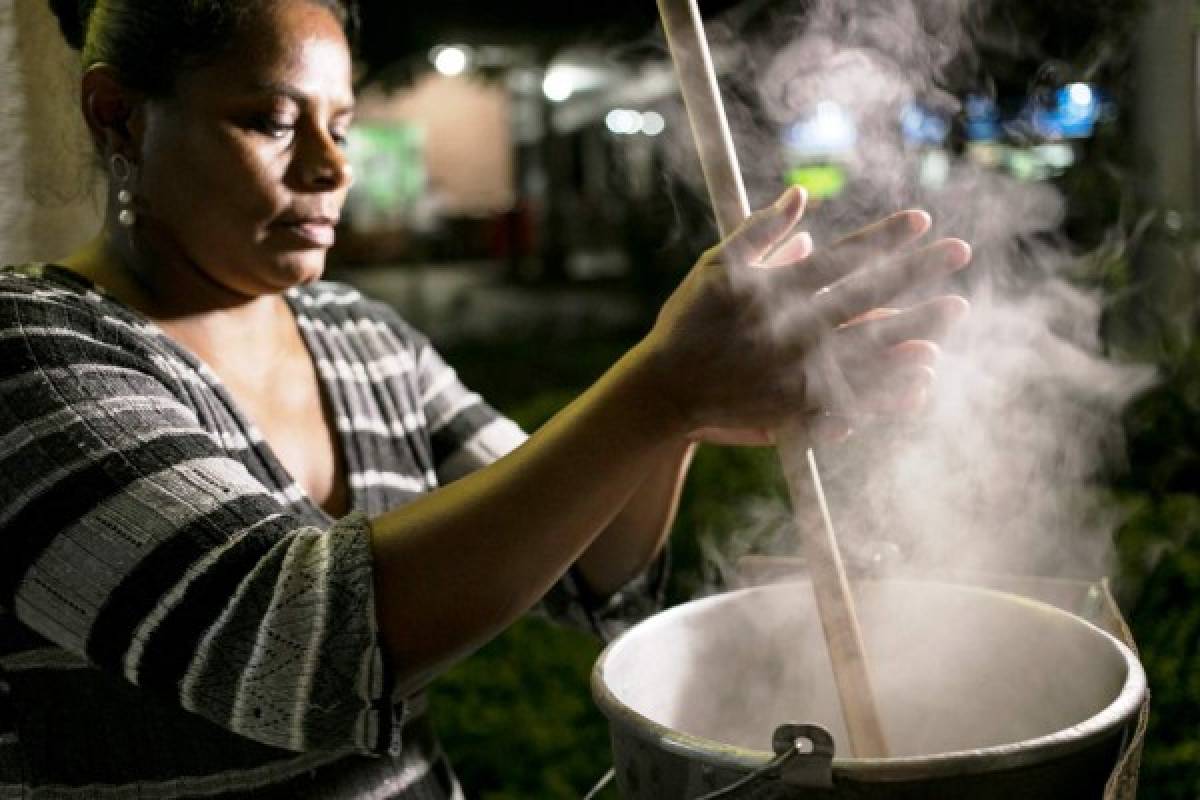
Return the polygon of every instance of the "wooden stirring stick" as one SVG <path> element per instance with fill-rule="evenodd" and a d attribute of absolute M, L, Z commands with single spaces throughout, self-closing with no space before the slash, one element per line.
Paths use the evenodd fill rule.
<path fill-rule="evenodd" d="M 776 431 L 776 439 L 809 566 L 819 614 L 827 644 L 852 751 L 858 757 L 887 757 L 887 748 L 868 671 L 862 637 L 813 450 L 805 446 L 805 434 L 799 425 Z M 728 237 L 751 213 L 696 0 L 658 0 L 658 5 L 721 236 Z M 811 499 L 802 474 L 807 470 L 824 524 L 816 525 L 801 519 L 802 500 Z M 799 459 L 801 449 L 806 452 L 806 464 Z"/>

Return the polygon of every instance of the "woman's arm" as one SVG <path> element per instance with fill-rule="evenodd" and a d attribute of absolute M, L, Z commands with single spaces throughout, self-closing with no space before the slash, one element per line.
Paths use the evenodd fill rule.
<path fill-rule="evenodd" d="M 584 555 L 581 567 L 596 591 L 618 584 L 656 552 L 673 509 L 686 442 L 691 432 L 708 429 L 770 429 L 794 418 L 798 411 L 829 408 L 834 396 L 818 378 L 830 363 L 839 367 L 839 382 L 862 394 L 903 394 L 928 377 L 932 346 L 911 346 L 936 334 L 961 310 L 962 300 L 941 298 L 879 321 L 851 326 L 844 324 L 903 291 L 962 267 L 970 257 L 967 246 L 951 239 L 898 257 L 892 254 L 928 229 L 928 216 L 912 211 L 895 216 L 800 264 L 761 268 L 799 219 L 803 199 L 790 192 L 776 205 L 752 217 L 734 236 L 704 256 L 667 304 L 650 334 L 592 387 L 517 450 L 496 463 L 373 522 L 373 544 L 378 621 L 401 688 L 412 691 L 451 661 L 482 644 L 533 605 L 571 564 Z M 623 524 L 611 526 L 621 509 L 647 526 L 630 538 Z M 631 498 L 644 491 L 659 502 L 631 504 Z M 606 527 L 611 533 L 592 545 Z"/>
<path fill-rule="evenodd" d="M 645 348 L 635 348 L 594 385 L 531 437 L 527 443 L 499 461 L 373 522 L 376 598 L 380 626 L 401 687 L 414 690 L 437 669 L 485 642 L 536 603 L 627 503 L 665 453 L 685 438 L 677 417 L 655 392 Z"/>
<path fill-rule="evenodd" d="M 247 446 L 233 421 L 201 421 L 197 408 L 219 410 L 221 403 L 193 365 L 177 358 L 155 333 L 98 294 L 81 292 L 33 271 L 0 275 L 0 606 L 49 642 L 244 737 L 291 750 L 387 752 L 396 733 L 390 679 L 381 650 L 374 600 L 369 520 L 360 513 L 323 528 L 279 501 L 235 454 Z"/>
<path fill-rule="evenodd" d="M 625 505 L 594 540 L 576 563 L 588 589 L 598 596 L 605 597 L 617 591 L 645 569 L 662 550 L 674 521 L 686 476 L 696 445 L 684 439 L 665 446 L 649 466 L 647 474 Z"/>

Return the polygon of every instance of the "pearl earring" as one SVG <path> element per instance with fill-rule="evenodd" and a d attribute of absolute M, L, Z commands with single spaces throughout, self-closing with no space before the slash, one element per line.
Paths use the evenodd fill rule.
<path fill-rule="evenodd" d="M 134 227 L 137 217 L 132 207 L 133 199 L 133 194 L 129 186 L 135 177 L 135 167 L 126 157 L 119 153 L 115 153 L 110 158 L 109 163 L 111 176 L 120 186 L 117 194 L 117 198 L 120 208 L 117 218 L 119 225 L 128 228 Z"/>

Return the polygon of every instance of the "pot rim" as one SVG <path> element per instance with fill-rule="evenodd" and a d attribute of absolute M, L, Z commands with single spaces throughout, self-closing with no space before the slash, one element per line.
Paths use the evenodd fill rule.
<path fill-rule="evenodd" d="M 1111 703 L 1095 715 L 1063 730 L 1021 741 L 973 749 L 917 756 L 866 758 L 834 756 L 833 771 L 860 781 L 883 782 L 987 772 L 1029 765 L 1084 749 L 1089 743 L 1111 733 L 1136 716 L 1146 697 L 1147 685 L 1144 669 L 1129 646 L 1089 621 L 1057 607 L 1026 597 L 993 589 L 949 582 L 887 579 L 855 582 L 943 586 L 957 590 L 989 594 L 1037 608 L 1041 612 L 1055 614 L 1088 628 L 1111 642 L 1122 656 L 1127 670 L 1123 687 Z M 759 592 L 804 580 L 735 590 L 681 604 L 638 623 L 611 642 L 599 656 L 592 670 L 591 685 L 594 700 L 611 725 L 618 726 L 642 741 L 681 756 L 701 760 L 713 767 L 747 772 L 763 766 L 776 756 L 771 752 L 740 747 L 678 731 L 651 720 L 620 701 L 608 687 L 603 674 L 610 656 L 626 637 L 643 626 L 659 624 L 675 610 L 720 602 L 731 596 Z M 806 720 L 779 720 L 802 723 Z"/>

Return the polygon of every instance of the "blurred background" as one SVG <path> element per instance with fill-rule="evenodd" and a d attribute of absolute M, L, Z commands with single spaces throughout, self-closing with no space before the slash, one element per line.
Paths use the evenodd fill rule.
<path fill-rule="evenodd" d="M 348 145 L 356 175 L 329 273 L 391 303 L 432 338 L 469 385 L 528 429 L 537 427 L 594 380 L 648 329 L 661 302 L 715 236 L 670 61 L 649 0 L 394 3 L 365 2 L 358 79 L 359 115 Z M 1065 199 L 1061 229 L 1076 259 L 1073 280 L 1104 296 L 1103 347 L 1113 358 L 1154 364 L 1159 378 L 1125 413 L 1126 457 L 1104 469 L 1099 488 L 1123 509 L 1113 581 L 1148 670 L 1153 694 L 1151 725 L 1142 771 L 1142 798 L 1200 798 L 1200 355 L 1195 342 L 1197 207 L 1196 67 L 1200 7 L 1192 0 L 1007 0 L 973 6 L 966 18 L 971 48 L 938 68 L 936 84 L 896 105 L 885 133 L 903 143 L 908 182 L 935 197 L 956 162 L 1059 190 Z M 607 727 L 590 700 L 587 676 L 602 644 L 536 618 L 520 624 L 434 685 L 434 714 L 469 796 L 481 798 L 574 798 L 584 795 L 609 767 Z M 820 208 L 833 209 L 854 191 L 856 151 L 870 132 L 834 97 L 812 97 L 787 120 L 766 112 L 751 76 L 756 48 L 779 48 L 816 4 L 792 0 L 702 1 L 756 206 L 793 183 L 805 186 Z M 722 559 L 770 547 L 778 526 L 755 516 L 756 502 L 783 504 L 786 493 L 772 451 L 703 448 L 696 459 L 675 528 L 669 602 L 680 602 L 723 585 Z M 71 166 L 58 150 L 29 144 L 0 157 L 43 208 L 36 217 L 9 213 L 0 237 L 65 252 L 95 194 L 82 190 L 88 165 Z M 65 54 L 12 50 L 32 86 L 66 80 Z M 0 29 L 48 29 L 41 2 L 0 3 Z M 26 105 L 45 101 L 41 90 L 24 92 Z"/>

